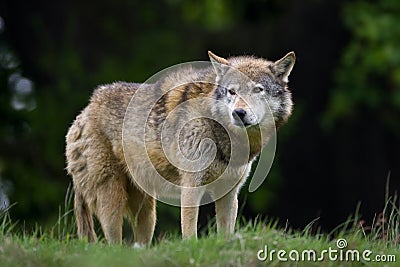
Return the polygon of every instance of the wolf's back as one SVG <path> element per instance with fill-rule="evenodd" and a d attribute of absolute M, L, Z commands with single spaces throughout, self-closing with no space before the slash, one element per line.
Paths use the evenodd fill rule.
<path fill-rule="evenodd" d="M 84 179 L 87 169 L 88 161 L 94 160 L 101 161 L 98 157 L 104 153 L 113 154 L 117 160 L 123 160 L 122 149 L 122 128 L 125 112 L 130 100 L 137 89 L 138 84 L 128 83 L 114 83 L 112 84 L 99 86 L 94 92 L 91 98 L 89 105 L 79 114 L 67 133 L 66 140 L 66 147 L 67 169 L 74 179 L 77 177 Z"/>

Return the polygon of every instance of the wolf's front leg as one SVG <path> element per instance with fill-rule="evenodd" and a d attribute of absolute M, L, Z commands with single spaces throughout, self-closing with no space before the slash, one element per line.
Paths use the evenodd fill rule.
<path fill-rule="evenodd" d="M 216 213 L 217 229 L 218 233 L 230 234 L 234 232 L 234 229 L 237 215 L 238 207 L 238 187 L 232 190 L 227 194 L 223 197 L 215 201 Z"/>
<path fill-rule="evenodd" d="M 197 238 L 197 226 L 199 207 L 202 196 L 204 192 L 199 192 L 199 190 L 195 190 L 194 188 L 184 187 L 181 193 L 181 222 L 182 236 L 184 239 L 193 237 Z"/>

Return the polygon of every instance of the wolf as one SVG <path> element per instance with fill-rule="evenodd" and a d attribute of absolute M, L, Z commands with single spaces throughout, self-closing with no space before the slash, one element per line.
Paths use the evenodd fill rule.
<path fill-rule="evenodd" d="M 272 61 L 252 56 L 220 57 L 209 51 L 210 66 L 200 70 L 189 67 L 168 73 L 156 82 L 146 84 L 119 82 L 98 86 L 92 95 L 89 103 L 75 119 L 66 136 L 66 150 L 67 172 L 72 176 L 74 191 L 74 209 L 79 237 L 94 243 L 97 239 L 94 228 L 93 215 L 99 220 L 107 243 L 121 243 L 123 218 L 127 217 L 133 229 L 135 246 L 150 246 L 156 223 L 156 196 L 140 185 L 151 184 L 156 174 L 143 162 L 144 158 L 148 158 L 157 173 L 172 184 L 183 188 L 180 192 L 181 214 L 181 229 L 183 238 L 197 238 L 197 223 L 199 207 L 203 191 L 193 190 L 211 184 L 224 174 L 224 183 L 229 188 L 218 197 L 214 197 L 218 232 L 228 234 L 233 233 L 238 209 L 238 194 L 248 175 L 252 164 L 269 140 L 261 135 L 263 125 L 279 127 L 287 121 L 292 112 L 293 103 L 287 80 L 297 59 L 292 51 L 280 59 Z M 141 127 L 134 122 L 124 124 L 124 119 L 132 114 L 139 114 L 153 102 L 146 119 L 145 128 L 146 135 L 143 139 L 146 144 L 146 154 L 134 145 L 128 148 L 123 145 L 123 127 L 130 129 L 128 136 L 136 138 L 139 132 L 134 132 Z M 167 124 L 170 129 L 167 140 L 167 148 L 163 147 L 163 130 Z M 209 115 L 190 118 L 190 112 L 205 112 Z M 246 148 L 238 153 L 240 160 L 235 159 L 232 151 L 238 147 Z M 209 194 L 213 197 L 219 189 L 215 185 Z M 130 105 L 132 98 L 138 100 L 134 106 Z M 199 168 L 204 161 L 208 161 L 209 165 Z M 208 146 L 204 139 L 212 142 L 213 146 Z M 203 155 L 213 155 L 203 160 Z M 184 159 L 189 160 L 189 164 L 183 164 Z M 180 162 L 187 167 L 179 168 Z M 154 95 L 162 96 L 154 99 Z M 190 169 L 195 165 L 197 169 Z"/>

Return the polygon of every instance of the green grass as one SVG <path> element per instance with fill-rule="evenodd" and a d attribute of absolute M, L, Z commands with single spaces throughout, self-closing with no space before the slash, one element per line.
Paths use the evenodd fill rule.
<path fill-rule="evenodd" d="M 344 255 L 349 250 L 357 250 L 361 253 L 365 250 L 372 250 L 371 260 L 378 254 L 395 256 L 397 262 L 386 262 L 384 266 L 400 266 L 400 211 L 396 205 L 397 199 L 388 199 L 386 207 L 382 214 L 377 217 L 371 226 L 360 225 L 360 220 L 357 215 L 330 233 L 322 233 L 315 231 L 312 223 L 302 231 L 297 231 L 285 228 L 279 228 L 277 223 L 261 221 L 239 223 L 234 235 L 227 237 L 215 234 L 215 226 L 210 226 L 209 233 L 198 240 L 181 240 L 179 234 L 171 234 L 160 240 L 156 240 L 150 249 L 134 249 L 131 244 L 109 246 L 103 242 L 92 244 L 77 239 L 75 235 L 75 229 L 71 212 L 63 213 L 55 227 L 46 231 L 42 231 L 39 226 L 32 234 L 18 231 L 5 211 L 0 216 L 0 266 L 143 266 L 303 266 L 382 266 L 382 263 L 368 262 L 362 260 L 358 262 L 336 261 L 330 261 L 326 253 L 324 261 L 292 261 L 284 262 L 278 260 L 275 252 L 273 256 L 274 260 L 259 261 L 256 253 L 267 245 L 269 250 L 284 250 L 288 253 L 293 250 L 297 250 L 300 254 L 305 250 L 315 250 L 318 257 L 322 251 L 330 248 L 338 250 L 336 242 L 339 237 L 347 240 L 347 247 L 341 251 Z"/>

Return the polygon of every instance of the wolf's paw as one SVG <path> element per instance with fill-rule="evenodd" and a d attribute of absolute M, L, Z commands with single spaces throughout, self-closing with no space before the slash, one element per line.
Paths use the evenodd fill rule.
<path fill-rule="evenodd" d="M 140 244 L 142 243 L 135 242 L 133 246 L 134 249 L 145 249 L 146 247 L 146 245 L 144 244 Z"/>

